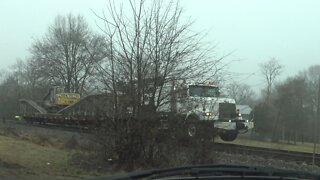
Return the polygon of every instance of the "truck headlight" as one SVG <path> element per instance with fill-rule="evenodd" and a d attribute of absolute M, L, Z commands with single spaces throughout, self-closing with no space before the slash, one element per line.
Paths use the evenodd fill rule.
<path fill-rule="evenodd" d="M 207 112 L 206 111 L 205 116 L 212 116 L 214 114 L 211 112 Z"/>

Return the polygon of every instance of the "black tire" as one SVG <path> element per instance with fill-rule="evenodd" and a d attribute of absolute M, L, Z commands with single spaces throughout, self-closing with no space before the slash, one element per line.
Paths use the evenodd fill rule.
<path fill-rule="evenodd" d="M 233 141 L 237 138 L 238 132 L 235 130 L 230 130 L 228 131 L 220 132 L 219 134 L 220 138 L 224 141 Z"/>
<path fill-rule="evenodd" d="M 187 118 L 186 125 L 186 135 L 189 137 L 196 138 L 202 140 L 213 140 L 214 136 L 214 129 L 213 124 L 207 121 L 201 121 L 195 116 L 191 116 Z"/>
<path fill-rule="evenodd" d="M 33 121 L 31 120 L 27 120 L 27 123 L 32 125 L 33 123 Z"/>

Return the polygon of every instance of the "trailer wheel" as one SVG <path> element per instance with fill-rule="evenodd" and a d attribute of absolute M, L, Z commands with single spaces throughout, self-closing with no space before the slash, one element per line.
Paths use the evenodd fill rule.
<path fill-rule="evenodd" d="M 198 133 L 198 127 L 197 122 L 199 121 L 197 117 L 196 116 L 192 116 L 192 115 L 188 117 L 186 121 L 186 125 L 187 135 L 190 137 L 195 137 Z"/>
<path fill-rule="evenodd" d="M 197 131 L 197 127 L 196 127 L 195 123 L 188 123 L 187 126 L 187 132 L 190 137 L 194 137 L 196 135 Z"/>
<path fill-rule="evenodd" d="M 237 138 L 238 132 L 235 130 L 227 130 L 229 131 L 220 132 L 219 134 L 220 138 L 224 141 L 233 141 Z"/>
<path fill-rule="evenodd" d="M 27 124 L 33 124 L 33 121 L 28 118 L 24 119 Z"/>

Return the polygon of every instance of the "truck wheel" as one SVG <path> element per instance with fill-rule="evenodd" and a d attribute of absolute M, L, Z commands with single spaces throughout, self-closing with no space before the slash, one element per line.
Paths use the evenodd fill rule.
<path fill-rule="evenodd" d="M 195 116 L 191 116 L 187 118 L 186 125 L 186 135 L 189 137 L 195 138 L 200 140 L 212 140 L 214 136 L 214 128 L 210 123 L 201 121 L 196 117 Z"/>
<path fill-rule="evenodd" d="M 220 132 L 219 134 L 220 138 L 224 141 L 233 141 L 237 138 L 238 132 L 235 130 L 227 130 L 229 131 Z"/>

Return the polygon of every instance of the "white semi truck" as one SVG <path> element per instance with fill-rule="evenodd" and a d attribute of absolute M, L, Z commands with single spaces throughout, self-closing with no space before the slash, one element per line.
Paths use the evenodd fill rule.
<path fill-rule="evenodd" d="M 173 83 L 171 90 L 171 96 L 167 104 L 159 108 L 159 111 L 167 111 L 174 112 L 182 116 L 186 125 L 188 136 L 195 136 L 205 130 L 208 131 L 212 131 L 211 135 L 219 135 L 222 140 L 227 141 L 234 141 L 239 133 L 243 133 L 254 127 L 253 121 L 249 119 L 242 119 L 241 114 L 236 108 L 236 104 L 235 100 L 230 98 L 220 97 L 220 91 L 218 87 L 209 82 L 205 83 L 187 83 Z"/>

